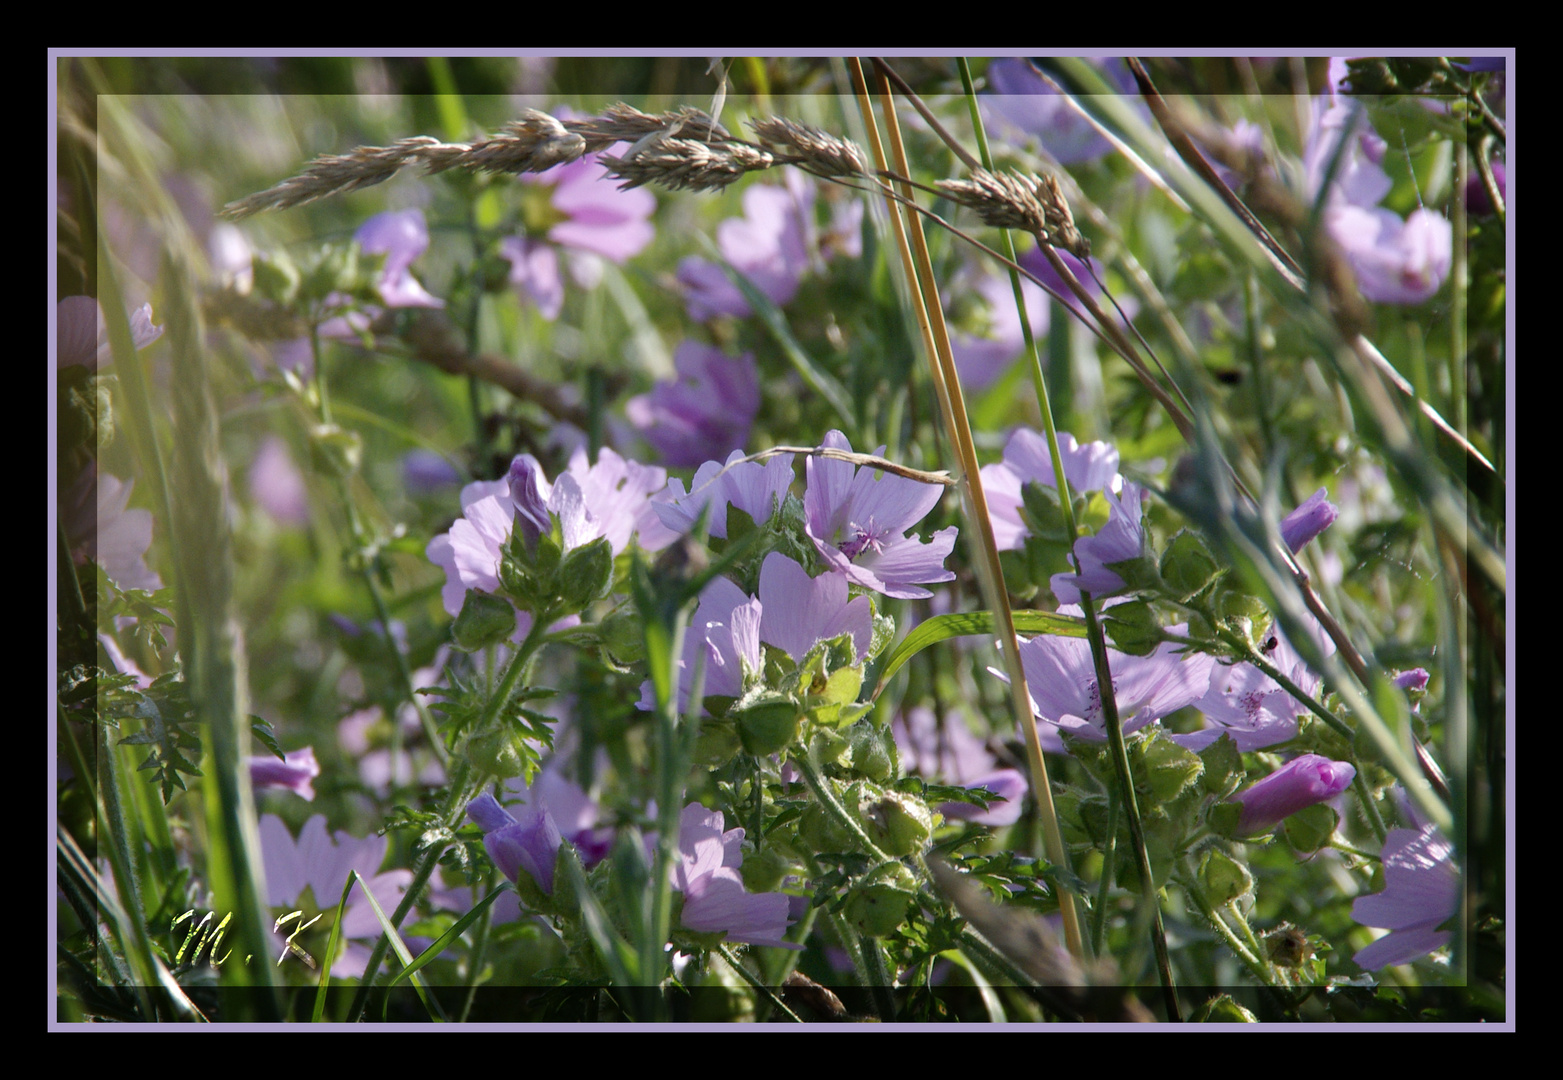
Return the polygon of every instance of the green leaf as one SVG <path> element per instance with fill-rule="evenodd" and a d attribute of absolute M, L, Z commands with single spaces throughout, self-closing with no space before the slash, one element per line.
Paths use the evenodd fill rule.
<path fill-rule="evenodd" d="M 915 654 L 932 645 L 955 637 L 970 636 L 993 636 L 996 632 L 994 614 L 989 610 L 936 616 L 921 622 L 892 652 L 873 694 L 876 699 L 896 672 Z M 1042 634 L 1083 638 L 1087 636 L 1085 622 L 1081 619 L 1039 611 L 1017 611 L 1012 614 L 1017 633 Z"/>

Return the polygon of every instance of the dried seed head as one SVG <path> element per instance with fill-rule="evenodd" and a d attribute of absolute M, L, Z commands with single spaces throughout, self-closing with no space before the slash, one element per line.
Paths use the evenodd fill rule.
<path fill-rule="evenodd" d="M 555 117 L 529 108 L 520 119 L 507 123 L 499 134 L 472 146 L 469 152 L 459 160 L 446 163 L 443 167 L 458 164 L 467 169 L 494 172 L 515 173 L 538 172 L 578 159 L 587 152 L 587 141 L 580 135 L 568 130 Z"/>
<path fill-rule="evenodd" d="M 620 141 L 635 143 L 650 136 L 680 137 L 697 142 L 719 142 L 731 139 L 728 131 L 705 112 L 692 106 L 683 106 L 679 110 L 650 115 L 622 102 L 605 109 L 603 116 L 564 121 L 565 128 L 586 139 L 588 152 L 598 151 Z"/>
<path fill-rule="evenodd" d="M 749 121 L 759 140 L 774 148 L 788 152 L 790 162 L 815 175 L 827 178 L 864 175 L 868 171 L 866 160 L 860 148 L 851 142 L 820 129 L 779 117 L 773 116 L 767 119 Z"/>
<path fill-rule="evenodd" d="M 1052 176 L 1035 177 L 1013 171 L 1003 174 L 995 174 L 983 169 L 974 169 L 969 180 L 940 180 L 937 186 L 957 203 L 975 210 L 986 224 L 1001 228 L 1016 228 L 1032 233 L 1041 242 L 1064 249 L 1082 259 L 1089 258 L 1089 243 L 1075 227 L 1070 209 L 1056 180 Z"/>
<path fill-rule="evenodd" d="M 286 209 L 308 203 L 324 197 L 378 184 L 387 180 L 405 165 L 418 163 L 431 146 L 441 146 L 439 140 L 424 135 L 400 140 L 388 147 L 361 146 L 343 155 L 323 155 L 317 158 L 298 176 L 292 177 L 266 190 L 229 204 L 222 211 L 223 217 L 240 219 L 268 209 Z"/>
<path fill-rule="evenodd" d="M 605 155 L 599 159 L 611 176 L 625 181 L 620 188 L 631 188 L 648 183 L 655 183 L 671 189 L 721 190 L 748 172 L 769 169 L 775 162 L 773 156 L 762 150 L 739 143 L 712 145 L 679 138 L 657 138 L 622 158 Z"/>

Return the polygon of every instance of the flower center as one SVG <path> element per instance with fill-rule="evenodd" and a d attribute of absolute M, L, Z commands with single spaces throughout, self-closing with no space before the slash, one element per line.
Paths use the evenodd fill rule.
<path fill-rule="evenodd" d="M 866 526 L 860 525 L 856 522 L 850 522 L 846 530 L 847 535 L 840 546 L 840 551 L 850 559 L 854 559 L 864 551 L 870 549 L 879 554 L 883 553 L 883 539 L 886 533 L 876 528 L 874 520 L 871 515 Z"/>

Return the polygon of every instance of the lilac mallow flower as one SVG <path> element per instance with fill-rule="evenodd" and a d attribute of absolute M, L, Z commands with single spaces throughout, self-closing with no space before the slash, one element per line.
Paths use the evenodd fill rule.
<path fill-rule="evenodd" d="M 975 296 L 980 300 L 986 324 L 979 332 L 969 332 L 952 323 L 950 336 L 952 352 L 963 388 L 970 394 L 990 386 L 1022 353 L 1025 337 L 1008 276 L 991 272 L 985 267 L 973 265 L 962 272 L 946 294 L 949 298 Z M 1047 293 L 1031 282 L 1023 279 L 1022 290 L 1028 322 L 1035 339 L 1044 336 L 1049 325 L 1050 310 Z"/>
<path fill-rule="evenodd" d="M 794 299 L 802 278 L 825 253 L 837 251 L 854 256 L 861 252 L 862 201 L 850 200 L 839 203 L 834 224 L 825 237 L 818 236 L 814 224 L 815 181 L 796 170 L 786 170 L 784 185 L 753 184 L 743 192 L 744 217 L 726 219 L 717 227 L 717 246 L 725 260 L 779 307 Z M 749 303 L 719 264 L 692 255 L 680 262 L 676 277 L 685 291 L 687 311 L 692 319 L 703 322 L 722 315 L 743 319 L 752 313 Z"/>
<path fill-rule="evenodd" d="M 1060 736 L 1066 734 L 1098 743 L 1107 739 L 1100 691 L 1089 643 L 1082 638 L 1045 635 L 1020 641 L 1020 655 L 1035 715 L 1044 722 L 1037 727 L 1044 750 L 1066 752 Z M 1214 658 L 1207 654 L 1181 654 L 1174 642 L 1165 642 L 1144 658 L 1106 650 L 1112 677 L 1114 697 L 1126 736 L 1198 700 L 1209 688 Z M 1168 627 L 1169 634 L 1186 635 L 1187 625 Z M 1080 615 L 1079 609 L 1066 604 L 1059 613 Z M 1003 673 L 990 667 L 992 673 L 1007 680 Z"/>
<path fill-rule="evenodd" d="M 750 352 L 735 357 L 688 340 L 679 346 L 673 355 L 677 376 L 672 382 L 659 383 L 650 394 L 633 397 L 624 406 L 630 421 L 670 467 L 694 467 L 746 443 L 761 402 L 758 372 Z"/>
<path fill-rule="evenodd" d="M 1237 830 L 1240 835 L 1251 835 L 1266 831 L 1289 816 L 1310 806 L 1333 799 L 1351 785 L 1356 769 L 1348 763 L 1336 762 L 1315 754 L 1307 754 L 1293 760 L 1231 798 L 1243 806 Z"/>
<path fill-rule="evenodd" d="M 839 574 L 826 573 L 812 579 L 801 565 L 779 552 L 770 552 L 762 565 L 758 586 L 758 598 L 762 606 L 759 634 L 762 641 L 782 649 L 797 662 L 801 662 L 815 643 L 847 633 L 852 636 L 856 659 L 860 664 L 866 657 L 872 641 L 872 604 L 867 596 L 848 599 L 848 581 Z"/>
<path fill-rule="evenodd" d="M 309 502 L 306 481 L 293 461 L 285 440 L 276 435 L 268 435 L 257 452 L 248 472 L 248 482 L 251 495 L 266 514 L 280 525 L 303 526 L 309 522 Z"/>
<path fill-rule="evenodd" d="M 1339 515 L 1339 509 L 1327 500 L 1327 489 L 1321 487 L 1316 493 L 1284 518 L 1280 524 L 1280 530 L 1284 541 L 1294 554 L 1332 524 Z"/>
<path fill-rule="evenodd" d="M 942 494 L 940 487 L 837 460 L 811 456 L 806 463 L 807 486 L 804 498 L 805 528 L 825 562 L 852 582 L 891 597 L 921 600 L 933 594 L 916 585 L 954 580 L 955 575 L 943 565 L 953 548 L 958 530 L 953 526 L 937 532 L 927 543 L 904 534 L 936 505 Z M 822 442 L 825 447 L 851 452 L 851 444 L 840 431 L 831 430 Z M 883 445 L 874 453 L 883 455 Z"/>
<path fill-rule="evenodd" d="M 980 99 L 986 113 L 1001 124 L 1024 135 L 1034 135 L 1043 148 L 1061 164 L 1074 164 L 1093 160 L 1111 152 L 1111 144 L 1043 80 L 1023 58 L 999 58 L 989 62 L 986 77 L 990 89 Z M 1109 80 L 1116 82 L 1125 94 L 1135 94 L 1134 83 L 1122 60 L 1091 58 Z"/>
<path fill-rule="evenodd" d="M 509 540 L 516 512 L 524 507 L 513 500 L 513 477 L 529 477 L 535 498 L 525 504 L 536 528 L 551 527 L 543 513 L 559 515 L 565 551 L 606 536 L 615 555 L 624 551 L 633 536 L 645 551 L 658 551 L 677 535 L 663 526 L 651 507 L 650 495 L 665 486 L 666 471 L 627 460 L 607 448 L 601 449 L 597 464 L 589 467 L 584 449 L 576 451 L 567 471 L 550 485 L 536 460 L 522 454 L 513 465 L 510 478 L 467 485 L 461 492 L 463 515 L 448 532 L 434 537 L 426 548 L 427 558 L 446 571 L 447 581 L 441 595 L 447 612 L 454 617 L 460 613 L 468 588 L 491 594 L 499 591 L 498 568 L 503 548 Z M 530 615 L 519 614 L 515 640 L 519 641 L 530 630 Z"/>
<path fill-rule="evenodd" d="M 724 465 L 711 460 L 700 465 L 686 493 L 681 479 L 672 478 L 665 490 L 654 496 L 651 505 L 661 523 L 675 534 L 686 534 L 693 528 L 701 513 L 709 504 L 708 531 L 711 537 L 726 538 L 727 507 L 732 506 L 744 511 L 758 525 L 764 525 L 784 501 L 795 476 L 792 466 L 793 454 L 779 454 L 762 464 L 755 462 L 742 462 L 743 451 L 733 450 Z"/>
<path fill-rule="evenodd" d="M 535 174 L 523 174 L 519 179 L 529 193 L 523 198 L 529 234 L 501 240 L 500 255 L 511 262 L 510 283 L 526 298 L 530 298 L 547 320 L 557 319 L 564 304 L 564 283 L 559 264 L 559 252 L 564 251 L 572 277 L 581 288 L 593 289 L 603 276 L 602 257 L 621 264 L 644 249 L 653 239 L 656 231 L 650 219 L 656 208 L 656 197 L 646 188 L 621 190 L 594 154 Z M 617 144 L 603 153 L 620 152 Z"/>
<path fill-rule="evenodd" d="M 982 467 L 981 474 L 998 550 L 1020 550 L 1030 533 L 1021 516 L 1023 504 L 1022 489 L 1026 483 L 1038 483 L 1048 487 L 1057 487 L 1045 436 L 1033 430 L 1021 428 L 1014 431 L 1006 444 L 1002 462 Z M 1122 488 L 1123 480 L 1118 472 L 1119 454 L 1115 447 L 1099 441 L 1081 445 L 1070 433 L 1058 432 L 1058 442 L 1065 475 L 1072 493 L 1092 491 L 1114 492 Z"/>
<path fill-rule="evenodd" d="M 1453 860 L 1453 845 L 1430 824 L 1421 829 L 1395 829 L 1388 832 L 1381 855 L 1386 888 L 1382 892 L 1355 899 L 1351 917 L 1365 926 L 1385 928 L 1392 931 L 1355 954 L 1353 960 L 1366 971 L 1409 962 L 1447 944 L 1452 934 L 1437 928 L 1457 914 L 1460 902 L 1460 873 Z"/>
<path fill-rule="evenodd" d="M 867 596 L 849 600 L 847 579 L 829 572 L 812 579 L 798 563 L 778 552 L 769 553 L 761 568 L 758 598 L 750 598 L 728 579 L 718 577 L 708 584 L 686 630 L 680 669 L 689 673 L 704 659 L 704 695 L 740 698 L 752 677 L 762 669 L 761 642 L 775 646 L 800 663 L 817 642 L 850 633 L 858 663 L 864 660 L 872 642 L 872 606 Z M 656 706 L 650 679 L 643 683 L 639 708 L 650 710 Z M 680 675 L 678 708 L 687 712 L 690 691 L 687 675 Z"/>
<path fill-rule="evenodd" d="M 354 234 L 365 254 L 383 254 L 387 257 L 377 287 L 386 305 L 392 308 L 418 307 L 443 309 L 444 301 L 429 294 L 410 272 L 410 265 L 427 250 L 430 240 L 425 216 L 419 209 L 388 211 L 373 216 L 364 222 Z"/>
<path fill-rule="evenodd" d="M 311 781 L 322 773 L 311 746 L 300 750 L 288 752 L 282 760 L 273 755 L 251 756 L 247 761 L 252 787 L 257 790 L 266 789 L 278 789 L 289 790 L 308 801 L 313 801 L 315 794 Z"/>
<path fill-rule="evenodd" d="M 1452 230 L 1447 218 L 1422 208 L 1404 219 L 1377 204 L 1392 190 L 1392 181 L 1380 165 L 1388 145 L 1375 133 L 1363 114 L 1361 104 L 1337 92 L 1345 64 L 1336 58 L 1331 61 L 1331 93 L 1315 101 L 1303 161 L 1307 196 L 1317 200 L 1328 176 L 1332 182 L 1324 195 L 1324 225 L 1350 262 L 1364 296 L 1371 301 L 1398 304 L 1420 304 L 1435 295 L 1450 272 L 1452 261 Z"/>
<path fill-rule="evenodd" d="M 95 371 L 112 362 L 113 358 L 104 316 L 98 302 L 90 296 L 72 296 L 58 300 L 56 319 L 57 342 L 56 367 L 60 369 L 79 364 Z M 129 316 L 133 347 L 139 351 L 160 338 L 164 329 L 151 323 L 151 304 L 144 304 Z"/>
<path fill-rule="evenodd" d="M 745 890 L 741 874 L 743 828 L 723 831 L 725 822 L 721 811 L 710 811 L 698 803 L 689 803 L 680 816 L 679 863 L 670 868 L 673 887 L 683 895 L 681 925 L 698 933 L 724 933 L 728 941 L 791 949 L 802 948 L 783 939 L 789 924 L 789 897 L 782 893 L 751 894 Z"/>
<path fill-rule="evenodd" d="M 1028 786 L 1025 776 L 1016 769 L 998 767 L 997 760 L 959 718 L 946 717 L 943 724 L 930 709 L 917 705 L 893 721 L 892 730 L 903 770 L 969 788 L 984 788 L 1002 797 L 986 810 L 970 803 L 944 803 L 937 808 L 946 819 L 967 820 L 990 826 L 1010 825 L 1019 820 Z"/>
<path fill-rule="evenodd" d="M 1198 753 L 1215 742 L 1224 734 L 1230 736 L 1243 753 L 1285 743 L 1297 735 L 1297 720 L 1308 708 L 1255 666 L 1245 663 L 1214 668 L 1208 691 L 1195 705 L 1209 724 L 1204 730 L 1171 736 L 1175 742 Z M 1323 680 L 1308 668 L 1280 628 L 1275 626 L 1260 651 L 1266 660 L 1306 694 L 1315 697 Z M 1316 622 L 1310 630 L 1317 646 L 1325 656 L 1333 654 L 1336 646 Z"/>
<path fill-rule="evenodd" d="M 703 665 L 703 696 L 742 697 L 749 678 L 761 670 L 760 636 L 761 601 L 747 597 L 738 586 L 726 578 L 716 577 L 706 586 L 685 631 L 678 688 L 678 709 L 681 714 L 688 712 L 691 674 Z M 646 710 L 655 710 L 656 700 L 652 680 L 643 681 L 639 708 Z"/>
<path fill-rule="evenodd" d="M 155 591 L 164 587 L 160 576 L 146 565 L 145 558 L 152 541 L 153 519 L 150 510 L 127 508 L 135 481 L 122 481 L 108 473 L 98 474 L 95 464 L 90 465 L 62 499 L 61 514 L 66 533 L 70 541 L 73 561 L 79 566 L 95 560 L 119 588 Z"/>
<path fill-rule="evenodd" d="M 1051 576 L 1050 587 L 1061 604 L 1078 604 L 1082 590 L 1098 598 L 1115 595 L 1128 587 L 1123 578 L 1112 569 L 1115 564 L 1138 559 L 1145 555 L 1147 542 L 1142 514 L 1146 496 L 1137 485 L 1125 480 L 1121 494 L 1103 491 L 1109 506 L 1109 520 L 1096 534 L 1076 540 L 1073 551 L 1080 565 L 1080 574 L 1060 573 Z"/>
<path fill-rule="evenodd" d="M 584 868 L 589 869 L 608 855 L 616 836 L 612 827 L 599 827 L 601 807 L 593 797 L 562 772 L 559 759 L 555 758 L 527 785 L 518 777 L 505 783 L 506 801 L 546 812 L 555 823 L 563 839 L 569 841 L 579 851 Z"/>
<path fill-rule="evenodd" d="M 276 815 L 264 815 L 258 824 L 269 906 L 294 909 L 307 887 L 312 893 L 317 909 L 334 911 L 351 871 L 357 871 L 382 909 L 388 913 L 396 907 L 412 880 L 413 873 L 405 868 L 379 873 L 389 845 L 388 837 L 373 836 L 360 840 L 343 831 L 329 836 L 324 815 L 315 815 L 305 823 L 296 842 L 285 825 Z M 343 938 L 349 939 L 348 949 L 332 964 L 331 973 L 336 978 L 359 978 L 366 970 L 370 949 L 358 941 L 380 937 L 382 930 L 372 908 L 355 883 L 341 926 Z"/>
<path fill-rule="evenodd" d="M 466 813 L 471 820 L 484 830 L 484 846 L 495 866 L 513 883 L 517 883 L 523 869 L 545 895 L 553 895 L 556 857 L 563 838 L 547 807 L 528 805 L 519 820 L 503 808 L 492 794 L 485 793 L 469 803 Z"/>

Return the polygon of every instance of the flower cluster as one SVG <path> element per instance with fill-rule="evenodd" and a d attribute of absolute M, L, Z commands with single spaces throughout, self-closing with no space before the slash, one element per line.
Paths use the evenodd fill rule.
<path fill-rule="evenodd" d="M 1418 304 L 1436 295 L 1452 266 L 1452 230 L 1448 218 L 1421 207 L 1404 219 L 1378 204 L 1390 191 L 1393 182 L 1380 166 L 1387 146 L 1364 117 L 1361 104 L 1337 91 L 1346 70 L 1342 57 L 1331 60 L 1331 92 L 1317 101 L 1303 161 L 1309 198 L 1317 198 L 1333 169 L 1333 179 L 1325 196 L 1325 227 L 1343 250 L 1356 275 L 1363 295 L 1370 301 L 1397 304 Z"/>

